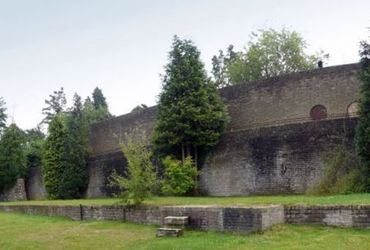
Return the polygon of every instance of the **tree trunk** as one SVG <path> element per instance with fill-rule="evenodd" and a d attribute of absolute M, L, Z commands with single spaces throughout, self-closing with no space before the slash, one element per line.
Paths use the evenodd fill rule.
<path fill-rule="evenodd" d="M 189 143 L 186 143 L 186 157 L 191 156 L 191 143 L 187 142 Z"/>
<path fill-rule="evenodd" d="M 184 164 L 185 156 L 184 144 L 182 142 L 181 147 L 181 155 L 182 159 L 181 157 L 182 161 L 182 164 Z"/>
<path fill-rule="evenodd" d="M 198 154 L 197 145 L 194 145 L 194 162 L 197 169 L 198 167 Z"/>

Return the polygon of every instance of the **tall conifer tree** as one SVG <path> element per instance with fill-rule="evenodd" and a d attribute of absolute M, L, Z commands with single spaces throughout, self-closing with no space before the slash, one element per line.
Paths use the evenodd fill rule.
<path fill-rule="evenodd" d="M 214 85 L 209 82 L 203 64 L 200 60 L 200 53 L 191 41 L 187 40 L 182 40 L 175 36 L 173 40 L 172 49 L 169 54 L 169 62 L 165 67 L 165 73 L 163 77 L 163 84 L 158 105 L 158 110 L 153 139 L 154 147 L 159 156 L 171 154 L 183 160 L 187 156 L 193 156 L 197 162 L 198 153 L 208 149 L 216 144 L 227 123 L 228 118 L 225 105 L 221 100 Z"/>

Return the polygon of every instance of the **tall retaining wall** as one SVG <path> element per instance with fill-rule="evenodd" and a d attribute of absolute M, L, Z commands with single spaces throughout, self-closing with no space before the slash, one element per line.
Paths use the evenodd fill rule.
<path fill-rule="evenodd" d="M 219 91 L 228 107 L 231 119 L 226 131 L 222 136 L 219 144 L 209 153 L 201 170 L 200 184 L 204 193 L 212 195 L 238 195 L 284 193 L 302 193 L 319 180 L 323 172 L 322 154 L 342 144 L 351 149 L 351 146 L 356 119 L 352 118 L 356 103 L 359 99 L 359 90 L 360 82 L 356 76 L 360 65 L 350 64 L 313 70 L 225 88 Z M 152 132 L 156 111 L 156 106 L 139 112 L 128 114 L 101 122 L 95 125 L 90 132 L 90 142 L 93 152 L 89 161 L 90 183 L 87 191 L 88 197 L 100 197 L 112 195 L 115 190 L 109 188 L 107 179 L 114 170 L 123 173 L 125 169 L 125 162 L 119 144 L 134 127 L 149 138 Z M 319 105 L 326 115 L 319 120 L 312 116 L 312 109 Z"/>

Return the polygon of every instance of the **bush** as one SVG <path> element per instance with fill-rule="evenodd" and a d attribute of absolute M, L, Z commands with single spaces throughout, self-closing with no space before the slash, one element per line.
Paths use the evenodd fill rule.
<path fill-rule="evenodd" d="M 308 191 L 309 194 L 316 194 L 320 195 L 325 194 L 346 194 L 350 193 L 363 192 L 365 188 L 363 177 L 361 173 L 361 167 L 358 159 L 355 154 L 349 151 L 343 147 L 339 147 L 324 156 L 324 162 L 325 170 L 323 179 L 315 186 Z"/>
<path fill-rule="evenodd" d="M 183 195 L 195 189 L 196 185 L 196 179 L 198 175 L 197 169 L 191 157 L 190 156 L 186 157 L 184 163 L 181 162 L 169 156 L 167 156 L 163 161 L 164 168 L 165 170 L 164 175 L 164 179 L 162 183 L 162 190 L 165 195 Z"/>
<path fill-rule="evenodd" d="M 156 173 L 151 160 L 152 156 L 151 150 L 147 147 L 143 136 L 136 136 L 130 135 L 127 139 L 126 143 L 120 145 L 127 161 L 127 170 L 126 177 L 120 176 L 115 172 L 111 176 L 111 185 L 118 185 L 123 190 L 119 196 L 126 205 L 139 205 L 147 198 L 153 195 L 156 189 L 157 182 L 156 181 Z"/>

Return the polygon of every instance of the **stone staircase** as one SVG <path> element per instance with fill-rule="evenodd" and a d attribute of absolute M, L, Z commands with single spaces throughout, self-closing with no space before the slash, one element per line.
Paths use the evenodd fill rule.
<path fill-rule="evenodd" d="M 168 216 L 164 218 L 164 227 L 162 227 L 158 228 L 157 233 L 157 237 L 178 237 L 182 235 L 183 233 L 183 229 L 187 226 L 189 221 L 189 217 L 187 216 Z"/>

